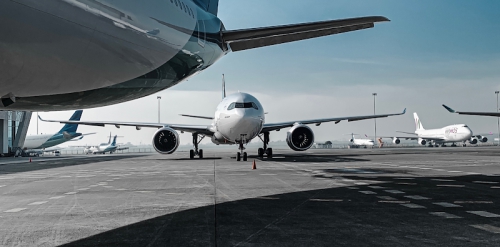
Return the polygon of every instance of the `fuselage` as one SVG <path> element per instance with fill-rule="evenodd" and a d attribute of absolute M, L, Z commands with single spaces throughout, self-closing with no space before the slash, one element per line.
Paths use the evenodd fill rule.
<path fill-rule="evenodd" d="M 224 144 L 247 143 L 260 134 L 261 131 L 265 122 L 265 116 L 263 107 L 255 97 L 246 93 L 235 93 L 228 96 L 221 101 L 216 110 L 214 119 L 211 127 L 214 133 L 212 141 L 217 144 Z"/>
<path fill-rule="evenodd" d="M 432 139 L 434 138 L 439 139 L 443 139 L 443 141 L 437 141 L 439 140 L 433 141 L 437 143 L 452 142 L 461 142 L 470 140 L 473 134 L 472 130 L 466 125 L 462 124 L 457 124 L 455 125 L 450 125 L 439 129 L 419 130 L 415 131 L 419 138 L 424 138 L 422 139 L 428 138 Z"/>
<path fill-rule="evenodd" d="M 46 135 L 48 134 L 40 135 L 28 135 L 25 140 L 24 144 L 23 149 L 27 150 L 36 149 L 42 149 L 51 147 L 59 145 L 72 139 L 78 137 L 82 135 L 81 133 L 55 133 L 57 134 L 52 134 Z"/>
<path fill-rule="evenodd" d="M 367 139 L 352 139 L 352 143 L 355 145 L 362 146 L 374 146 L 374 144 L 373 140 Z"/>
<path fill-rule="evenodd" d="M 148 0 L 144 1 L 122 0 L 46 0 L 42 1 L 26 0 L 0 1 L 0 33 L 10 35 L 2 35 L 0 46 L 0 55 L 2 62 L 0 69 L 0 97 L 15 97 L 15 103 L 8 105 L 0 105 L 0 109 L 9 110 L 63 110 L 96 107 L 124 102 L 146 96 L 173 86 L 211 65 L 227 52 L 219 34 L 224 27 L 220 19 L 200 8 L 190 0 Z"/>

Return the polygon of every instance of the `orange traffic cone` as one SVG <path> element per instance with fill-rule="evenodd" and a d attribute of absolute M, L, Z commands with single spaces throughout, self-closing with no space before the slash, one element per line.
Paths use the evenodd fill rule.
<path fill-rule="evenodd" d="M 253 161 L 252 170 L 258 169 L 256 167 L 256 161 L 255 160 Z"/>
<path fill-rule="evenodd" d="M 29 158 L 29 162 L 32 162 L 32 160 L 33 159 Z"/>

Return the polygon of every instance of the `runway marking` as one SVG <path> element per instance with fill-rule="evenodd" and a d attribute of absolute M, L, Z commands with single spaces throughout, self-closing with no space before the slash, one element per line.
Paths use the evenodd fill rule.
<path fill-rule="evenodd" d="M 491 218 L 500 217 L 500 215 L 492 213 L 485 211 L 466 211 L 469 213 L 477 215 L 484 217 Z"/>
<path fill-rule="evenodd" d="M 137 191 L 135 192 L 142 193 L 153 193 L 153 191 Z"/>
<path fill-rule="evenodd" d="M 167 175 L 174 176 L 186 176 L 186 174 L 182 174 L 176 173 L 174 174 L 169 174 Z M 213 175 L 212 173 L 211 175 Z"/>
<path fill-rule="evenodd" d="M 364 194 L 378 194 L 376 192 L 370 191 L 357 191 Z"/>
<path fill-rule="evenodd" d="M 22 211 L 28 209 L 26 208 L 15 208 L 13 209 L 9 209 L 11 210 L 4 211 L 4 213 L 14 213 Z"/>
<path fill-rule="evenodd" d="M 403 194 L 406 193 L 398 190 L 385 190 L 385 192 L 386 192 L 394 194 Z"/>
<path fill-rule="evenodd" d="M 355 182 L 355 180 L 349 179 L 342 179 L 342 181 L 347 182 Z"/>
<path fill-rule="evenodd" d="M 455 182 L 455 180 L 447 179 L 430 179 L 434 181 L 445 182 Z"/>
<path fill-rule="evenodd" d="M 409 203 L 405 203 L 407 204 L 400 204 L 400 205 L 410 208 L 416 208 L 414 209 L 419 208 L 426 208 L 426 207 L 421 205 Z"/>
<path fill-rule="evenodd" d="M 113 182 L 115 180 L 105 180 L 108 182 Z"/>
<path fill-rule="evenodd" d="M 10 180 L 16 178 L 14 177 L 0 177 L 0 180 Z"/>
<path fill-rule="evenodd" d="M 48 198 L 51 200 L 63 198 L 66 196 L 54 196 L 56 197 L 52 197 Z"/>
<path fill-rule="evenodd" d="M 400 177 L 402 178 L 394 178 L 392 179 L 401 180 L 412 180 L 415 178 L 404 177 Z"/>
<path fill-rule="evenodd" d="M 472 175 L 480 175 L 480 173 L 472 172 L 466 172 L 467 174 Z"/>
<path fill-rule="evenodd" d="M 419 169 L 426 170 L 432 170 L 433 168 L 426 167 L 422 167 Z"/>
<path fill-rule="evenodd" d="M 356 190 L 360 188 L 356 187 L 348 187 L 346 188 Z"/>
<path fill-rule="evenodd" d="M 443 169 L 433 169 L 436 171 L 446 171 Z"/>
<path fill-rule="evenodd" d="M 312 198 L 314 199 L 309 199 L 309 201 L 324 202 L 342 202 L 345 200 L 341 199 L 316 199 Z"/>
<path fill-rule="evenodd" d="M 71 178 L 73 176 L 69 176 L 65 175 L 67 176 L 60 176 L 60 178 Z"/>
<path fill-rule="evenodd" d="M 407 198 L 418 200 L 426 200 L 430 199 L 430 198 L 417 195 L 413 195 L 409 196 L 404 196 Z"/>
<path fill-rule="evenodd" d="M 80 175 L 75 177 L 79 178 L 86 178 L 95 177 L 95 175 Z"/>
<path fill-rule="evenodd" d="M 490 201 L 454 201 L 454 203 L 459 204 L 491 204 L 494 202 Z"/>
<path fill-rule="evenodd" d="M 451 214 L 444 212 L 430 212 L 431 215 L 433 215 L 441 217 L 448 219 L 455 219 L 462 218 L 462 217 Z"/>
<path fill-rule="evenodd" d="M 498 182 L 486 181 L 473 181 L 473 183 L 489 184 L 498 184 Z"/>
<path fill-rule="evenodd" d="M 0 188 L 7 186 L 5 185 L 0 185 Z"/>
<path fill-rule="evenodd" d="M 102 186 L 105 188 L 113 188 L 113 186 Z"/>
<path fill-rule="evenodd" d="M 487 231 L 493 233 L 497 234 L 500 233 L 500 228 L 498 227 L 486 224 L 482 224 L 484 225 L 469 225 L 475 228 Z"/>
<path fill-rule="evenodd" d="M 244 176 L 248 174 L 239 173 L 241 174 L 226 174 L 229 176 Z"/>
<path fill-rule="evenodd" d="M 115 189 L 118 191 L 126 191 L 128 189 L 119 188 L 121 189 Z"/>
<path fill-rule="evenodd" d="M 398 183 L 396 184 L 403 185 L 416 185 L 416 183 Z"/>
<path fill-rule="evenodd" d="M 83 191 L 91 189 L 89 188 L 81 188 L 77 190 L 82 191 Z"/>
<path fill-rule="evenodd" d="M 183 195 L 186 193 L 164 193 L 167 195 Z"/>
<path fill-rule="evenodd" d="M 46 203 L 49 201 L 40 201 L 38 202 L 34 202 L 29 204 L 27 204 L 31 206 L 32 205 L 41 205 Z"/>
<path fill-rule="evenodd" d="M 199 176 L 212 176 L 215 174 L 196 174 Z"/>
<path fill-rule="evenodd" d="M 445 184 L 443 185 L 435 185 L 438 187 L 456 187 L 461 188 L 466 186 L 464 185 L 455 185 L 449 184 Z"/>
<path fill-rule="evenodd" d="M 386 187 L 376 186 L 368 186 L 369 188 L 376 189 L 383 189 Z"/>
<path fill-rule="evenodd" d="M 260 174 L 258 175 L 267 176 L 274 176 L 278 174 Z"/>
<path fill-rule="evenodd" d="M 359 185 L 368 185 L 368 183 L 362 182 L 357 182 L 354 184 Z"/>
<path fill-rule="evenodd" d="M 500 189 L 500 186 L 493 186 L 489 188 L 496 189 Z"/>
<path fill-rule="evenodd" d="M 101 182 L 96 185 L 102 186 L 104 185 L 108 185 L 108 183 L 107 182 Z"/>
<path fill-rule="evenodd" d="M 437 202 L 439 203 L 434 203 L 432 204 L 438 205 L 444 207 L 450 208 L 457 207 L 462 207 L 462 206 L 450 203 L 444 202 Z"/>
<path fill-rule="evenodd" d="M 376 196 L 380 199 L 387 200 L 396 200 L 398 199 L 388 196 Z"/>
<path fill-rule="evenodd" d="M 91 185 L 88 187 L 92 187 L 91 188 L 99 186 L 100 185 Z"/>
<path fill-rule="evenodd" d="M 462 171 L 448 171 L 446 172 L 453 173 L 462 173 Z"/>
<path fill-rule="evenodd" d="M 314 178 L 318 180 L 324 180 L 328 178 L 326 178 L 318 177 Z"/>
<path fill-rule="evenodd" d="M 68 192 L 63 194 L 67 195 L 73 195 L 78 193 L 76 192 Z"/>

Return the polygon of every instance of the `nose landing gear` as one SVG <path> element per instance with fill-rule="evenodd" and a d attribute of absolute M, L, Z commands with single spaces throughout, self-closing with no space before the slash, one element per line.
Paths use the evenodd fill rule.
<path fill-rule="evenodd" d="M 193 150 L 192 148 L 190 151 L 190 159 L 194 159 L 195 156 L 197 156 L 201 159 L 203 159 L 203 151 L 202 149 L 198 149 L 198 145 L 205 137 L 205 135 L 202 135 L 200 138 L 199 135 L 196 133 L 194 133 L 192 134 L 193 138 L 193 144 L 195 149 Z"/>
<path fill-rule="evenodd" d="M 258 151 L 258 156 L 261 158 L 265 157 L 264 156 L 264 154 L 266 154 L 268 158 L 272 158 L 273 152 L 272 148 L 268 148 L 267 146 L 268 146 L 270 140 L 269 136 L 269 132 L 264 132 L 263 134 L 259 135 L 259 138 L 262 140 L 263 144 L 263 148 L 259 148 Z"/>
<path fill-rule="evenodd" d="M 246 134 L 242 134 L 241 136 L 241 140 L 239 144 L 239 150 L 240 150 L 237 154 L 236 159 L 237 161 L 241 161 L 242 158 L 244 160 L 242 161 L 247 161 L 247 153 L 243 151 L 245 150 L 244 144 L 246 144 Z"/>

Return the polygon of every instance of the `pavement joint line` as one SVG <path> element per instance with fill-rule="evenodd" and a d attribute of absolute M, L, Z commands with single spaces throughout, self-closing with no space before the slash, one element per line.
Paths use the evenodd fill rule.
<path fill-rule="evenodd" d="M 500 228 L 498 227 L 487 224 L 483 224 L 479 225 L 469 225 L 472 227 L 486 231 L 493 233 L 498 234 L 500 233 Z"/>
<path fill-rule="evenodd" d="M 434 202 L 433 204 L 444 207 L 450 208 L 463 207 L 461 206 L 456 204 L 444 202 Z"/>
<path fill-rule="evenodd" d="M 13 209 L 12 209 L 4 211 L 4 213 L 15 213 L 28 209 L 26 208 L 15 208 Z"/>
<path fill-rule="evenodd" d="M 455 215 L 444 212 L 429 212 L 429 214 L 436 216 L 442 217 L 448 219 L 455 219 L 464 218 L 456 215 Z"/>
<path fill-rule="evenodd" d="M 500 215 L 492 213 L 485 211 L 466 211 L 469 213 L 481 216 L 483 217 L 492 218 L 500 217 Z"/>
<path fill-rule="evenodd" d="M 29 206 L 36 205 L 41 205 L 46 203 L 49 201 L 37 201 L 39 202 L 35 202 L 28 204 Z"/>

